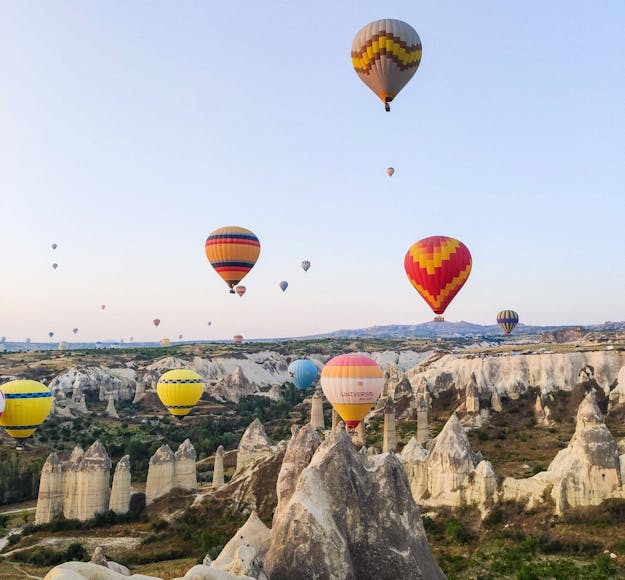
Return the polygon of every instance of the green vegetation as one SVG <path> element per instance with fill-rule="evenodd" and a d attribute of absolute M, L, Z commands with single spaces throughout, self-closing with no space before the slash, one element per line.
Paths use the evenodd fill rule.
<path fill-rule="evenodd" d="M 7 504 L 19 502 L 37 497 L 39 485 L 39 480 L 41 468 L 44 460 L 24 461 L 18 452 L 12 450 L 0 452 L 0 504 Z"/>

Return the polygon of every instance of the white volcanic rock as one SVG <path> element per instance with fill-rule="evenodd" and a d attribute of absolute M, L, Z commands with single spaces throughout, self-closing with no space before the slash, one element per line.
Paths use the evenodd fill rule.
<path fill-rule="evenodd" d="M 282 396 L 281 387 L 281 385 L 277 384 L 275 384 L 266 392 L 262 394 L 268 397 L 270 400 L 277 401 L 281 400 Z"/>
<path fill-rule="evenodd" d="M 479 399 L 478 394 L 478 388 L 476 379 L 475 374 L 472 373 L 469 382 L 466 387 L 465 396 L 465 401 L 466 411 L 469 413 L 478 413 L 480 409 Z"/>
<path fill-rule="evenodd" d="M 107 407 L 105 411 L 106 415 L 111 418 L 118 419 L 119 419 L 119 416 L 115 407 L 114 399 L 111 395 L 108 400 Z"/>
<path fill-rule="evenodd" d="M 262 561 L 269 547 L 271 532 L 259 518 L 254 510 L 246 522 L 236 533 L 230 541 L 226 544 L 216 560 L 211 563 L 211 567 L 236 575 L 246 575 L 261 580 L 268 580 L 262 568 Z"/>
<path fill-rule="evenodd" d="M 617 384 L 615 388 L 609 393 L 610 408 L 625 403 L 625 365 L 619 371 L 617 378 Z"/>
<path fill-rule="evenodd" d="M 84 452 L 80 446 L 75 446 L 68 461 L 63 465 L 64 477 L 64 489 L 63 514 L 66 519 L 76 519 L 77 499 L 78 474 L 84 454 Z"/>
<path fill-rule="evenodd" d="M 63 465 L 56 453 L 52 452 L 48 457 L 42 468 L 40 480 L 38 499 L 36 509 L 35 523 L 38 525 L 51 522 L 55 517 L 61 514 L 63 510 L 64 488 L 64 482 Z"/>
<path fill-rule="evenodd" d="M 429 579 L 445 578 L 433 558 L 425 535 L 418 508 L 411 496 L 407 480 L 395 454 L 384 454 L 370 458 L 374 465 L 368 469 L 364 467 L 345 430 L 337 429 L 316 450 L 309 465 L 301 471 L 293 492 L 276 511 L 273 522 L 270 547 L 263 565 L 269 577 L 275 580 L 290 578 L 338 578 L 348 580 L 372 578 Z M 302 444 L 309 439 L 303 436 Z"/>
<path fill-rule="evenodd" d="M 81 521 L 86 521 L 92 518 L 98 513 L 108 512 L 110 495 L 109 481 L 110 477 L 111 461 L 105 449 L 98 439 L 84 453 L 77 472 L 76 485 L 76 511 L 74 517 Z"/>
<path fill-rule="evenodd" d="M 126 455 L 121 458 L 116 467 L 114 474 L 109 505 L 109 509 L 118 514 L 124 514 L 128 513 L 129 509 L 131 493 L 131 482 L 130 459 L 129 455 Z"/>
<path fill-rule="evenodd" d="M 586 396 L 578 408 L 576 430 L 567 448 L 559 451 L 547 470 L 525 480 L 505 479 L 502 489 L 502 498 L 528 502 L 528 508 L 543 502 L 542 495 L 549 490 L 554 503 L 556 513 L 562 513 L 568 509 L 583 506 L 597 505 L 610 498 L 624 498 L 625 494 L 622 485 L 622 467 L 618 448 L 614 439 L 605 424 L 603 416 L 597 404 L 595 391 L 591 390 Z"/>
<path fill-rule="evenodd" d="M 256 580 L 252 577 L 244 575 L 235 575 L 203 564 L 194 566 L 189 570 L 188 570 L 184 577 L 172 579 L 175 580 L 252 580 Z"/>
<path fill-rule="evenodd" d="M 501 399 L 497 390 L 498 389 L 494 389 L 491 398 L 491 410 L 495 412 L 502 412 L 503 408 L 502 404 Z"/>
<path fill-rule="evenodd" d="M 274 455 L 275 450 L 266 434 L 266 433 L 263 425 L 257 417 L 248 427 L 241 438 L 237 451 L 237 463 L 235 473 L 238 473 L 259 460 Z"/>
<path fill-rule="evenodd" d="M 146 505 L 149 505 L 159 498 L 169 493 L 173 488 L 175 469 L 175 457 L 173 451 L 166 443 L 158 449 L 150 459 L 146 484 Z"/>
<path fill-rule="evenodd" d="M 412 437 L 402 450 L 400 457 L 409 482 L 411 492 L 415 501 L 420 502 L 421 498 L 426 495 L 428 482 L 427 477 L 428 468 L 427 463 L 427 452 L 418 442 L 416 438 Z"/>
<path fill-rule="evenodd" d="M 172 356 L 168 356 L 157 360 L 144 368 L 149 374 L 151 380 L 153 376 L 157 380 L 164 373 L 170 370 L 185 368 L 189 367 L 189 363 L 179 358 Z"/>
<path fill-rule="evenodd" d="M 310 423 L 315 429 L 325 430 L 325 424 L 323 412 L 323 395 L 320 389 L 317 389 L 311 398 L 311 414 Z"/>
<path fill-rule="evenodd" d="M 132 399 L 136 383 L 134 370 L 126 368 L 117 369 L 95 366 L 80 366 L 73 367 L 54 377 L 50 383 L 49 387 L 56 399 L 69 398 L 74 399 L 77 393 L 97 392 L 100 401 L 105 401 L 112 397 L 116 400 L 125 400 Z"/>
<path fill-rule="evenodd" d="M 397 445 L 397 440 L 395 416 L 395 405 L 392 397 L 387 397 L 384 408 L 383 439 L 383 452 L 395 452 Z"/>
<path fill-rule="evenodd" d="M 173 488 L 191 491 L 197 491 L 196 460 L 196 452 L 189 439 L 186 439 L 179 447 L 175 453 L 175 463 Z"/>
<path fill-rule="evenodd" d="M 66 562 L 55 567 L 48 572 L 43 580 L 162 580 L 160 578 L 138 574 L 128 576 L 106 567 L 88 562 Z"/>
<path fill-rule="evenodd" d="M 465 388 L 473 372 L 476 376 L 478 387 L 481 392 L 490 396 L 495 388 L 503 395 L 514 400 L 530 387 L 538 387 L 543 395 L 558 390 L 571 390 L 578 384 L 580 371 L 588 366 L 594 368 L 594 378 L 603 390 L 609 387 L 617 377 L 619 370 L 625 363 L 625 352 L 613 351 L 598 351 L 540 354 L 504 354 L 477 356 L 466 354 L 453 354 L 445 355 L 429 363 L 426 369 L 420 368 L 413 369 L 407 373 L 413 385 L 423 377 L 427 380 L 431 392 L 435 395 L 450 388 L 458 390 Z"/>
<path fill-rule="evenodd" d="M 218 489 L 224 485 L 224 453 L 225 455 L 224 447 L 220 445 L 216 451 L 215 455 L 214 464 L 212 484 L 213 488 Z"/>
<path fill-rule="evenodd" d="M 259 385 L 248 380 L 242 368 L 238 365 L 231 374 L 218 380 L 210 389 L 210 394 L 216 399 L 225 401 L 238 402 L 240 398 L 250 395 L 262 394 Z"/>

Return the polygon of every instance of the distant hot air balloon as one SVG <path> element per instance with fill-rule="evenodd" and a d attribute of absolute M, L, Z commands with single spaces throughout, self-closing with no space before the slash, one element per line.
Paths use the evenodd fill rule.
<path fill-rule="evenodd" d="M 31 338 L 27 337 L 26 339 L 25 337 L 25 341 L 28 345 L 31 341 Z"/>
<path fill-rule="evenodd" d="M 169 411 L 173 415 L 181 418 L 187 415 L 199 401 L 204 390 L 204 384 L 200 375 L 193 371 L 184 369 L 176 369 L 164 373 L 159 379 L 157 385 L 157 393 L 159 398 L 163 404 Z"/>
<path fill-rule="evenodd" d="M 288 282 L 286 281 L 281 281 L 279 284 L 279 286 L 283 292 L 288 288 Z"/>
<path fill-rule="evenodd" d="M 240 282 L 253 267 L 258 259 L 260 252 L 260 242 L 254 233 L 245 228 L 234 226 L 229 226 L 217 229 L 209 235 L 205 243 L 205 253 L 212 266 L 227 284 L 231 293 L 235 293 L 234 287 Z"/>
<path fill-rule="evenodd" d="M 105 310 L 106 309 L 106 305 L 104 304 L 103 304 L 100 306 L 101 310 Z"/>
<path fill-rule="evenodd" d="M 153 320 L 153 323 L 155 327 L 158 327 L 161 321 L 159 321 L 161 320 L 157 318 Z"/>
<path fill-rule="evenodd" d="M 168 338 L 162 338 L 160 342 L 161 346 L 165 347 L 170 345 L 170 339 Z"/>
<path fill-rule="evenodd" d="M 289 375 L 293 383 L 299 390 L 304 390 L 311 386 L 317 377 L 318 373 L 317 367 L 310 359 L 301 359 L 293 361 L 289 366 L 288 371 Z"/>
<path fill-rule="evenodd" d="M 53 244 L 51 246 L 53 250 L 54 250 L 59 246 L 55 243 L 51 243 Z"/>
<path fill-rule="evenodd" d="M 391 178 L 395 171 L 393 167 L 388 167 L 386 170 L 387 175 Z"/>
<path fill-rule="evenodd" d="M 304 271 L 307 272 L 311 265 L 310 261 L 306 260 L 305 260 L 301 262 L 301 266 Z"/>
<path fill-rule="evenodd" d="M 207 326 L 209 326 L 213 325 L 212 324 L 211 320 L 210 322 L 209 320 L 207 324 L 209 325 Z"/>
<path fill-rule="evenodd" d="M 461 242 L 455 239 L 443 236 L 432 236 L 421 240 L 412 245 L 407 251 L 404 262 L 405 270 L 410 282 L 437 315 L 437 320 L 442 321 L 442 315 L 447 307 L 467 280 L 471 271 L 472 263 L 471 255 L 467 247 Z"/>
<path fill-rule="evenodd" d="M 77 334 L 79 329 L 77 328 L 73 328 L 72 330 L 73 334 Z"/>
<path fill-rule="evenodd" d="M 130 338 L 131 343 L 132 342 L 134 341 L 134 337 L 132 335 Z"/>
<path fill-rule="evenodd" d="M 46 385 L 32 380 L 14 380 L 0 386 L 2 392 L 6 401 L 4 412 L 0 418 L 0 426 L 4 427 L 8 435 L 17 438 L 24 438 L 33 434 L 37 427 L 45 421 L 52 407 L 52 394 Z"/>
<path fill-rule="evenodd" d="M 335 410 L 345 422 L 349 429 L 355 429 L 379 398 L 382 392 L 384 384 L 384 375 L 377 363 L 367 356 L 355 354 L 346 354 L 334 357 L 323 368 L 320 381 L 324 394 Z"/>
<path fill-rule="evenodd" d="M 58 344 L 57 349 L 60 350 L 66 350 L 68 347 L 68 343 L 64 341 L 62 341 Z"/>
<path fill-rule="evenodd" d="M 58 268 L 58 264 L 57 263 L 53 263 L 52 266 L 52 268 L 56 270 Z"/>
<path fill-rule="evenodd" d="M 235 335 L 234 334 L 233 339 L 234 344 L 242 344 L 243 340 L 243 336 L 241 335 Z"/>
<path fill-rule="evenodd" d="M 51 339 L 54 335 L 54 332 L 52 331 L 51 330 L 48 334 L 48 335 Z"/>
<path fill-rule="evenodd" d="M 503 330 L 506 335 L 509 335 L 512 331 L 517 325 L 519 321 L 519 315 L 515 311 L 511 310 L 503 310 L 498 313 L 496 319 L 498 324 Z"/>
<path fill-rule="evenodd" d="M 422 53 L 422 47 L 420 39 L 416 31 L 409 25 L 403 21 L 392 19 L 382 19 L 370 23 L 363 27 L 356 35 L 353 41 L 351 52 L 352 65 L 360 78 L 383 102 L 387 111 L 390 111 L 390 103 L 412 77 L 420 64 Z"/>
<path fill-rule="evenodd" d="M 238 285 L 235 289 L 236 293 L 241 297 L 246 293 L 246 287 L 242 285 Z"/>
<path fill-rule="evenodd" d="M 178 338 L 180 341 L 183 337 L 183 335 L 181 334 L 180 335 L 179 333 Z"/>

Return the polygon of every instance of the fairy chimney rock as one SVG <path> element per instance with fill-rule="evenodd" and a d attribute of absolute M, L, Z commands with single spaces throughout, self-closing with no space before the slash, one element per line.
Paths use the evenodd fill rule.
<path fill-rule="evenodd" d="M 273 455 L 273 449 L 270 441 L 267 436 L 263 425 L 257 417 L 248 427 L 241 438 L 237 451 L 237 458 L 236 473 L 243 470 L 260 459 Z"/>
<path fill-rule="evenodd" d="M 165 495 L 173 489 L 173 485 L 175 472 L 175 457 L 173 451 L 166 443 L 158 449 L 150 459 L 146 484 L 146 505 L 153 503 L 156 499 Z"/>
<path fill-rule="evenodd" d="M 111 395 L 108 399 L 107 407 L 105 412 L 108 417 L 116 419 L 119 419 L 119 416 L 116 410 L 115 406 L 114 397 Z"/>
<path fill-rule="evenodd" d="M 320 390 L 316 390 L 312 397 L 311 402 L 311 418 L 310 422 L 313 427 L 317 429 L 323 430 L 325 429 L 325 425 L 323 413 L 323 398 L 322 394 Z"/>
<path fill-rule="evenodd" d="M 188 438 L 179 447 L 175 454 L 175 466 L 173 487 L 176 488 L 191 491 L 197 491 L 196 460 L 196 451 Z"/>
<path fill-rule="evenodd" d="M 64 465 L 64 470 L 65 474 L 64 481 L 64 489 L 63 514 L 66 519 L 76 519 L 77 499 L 77 490 L 78 474 L 84 453 L 83 449 L 79 446 L 75 446 L 68 461 Z"/>
<path fill-rule="evenodd" d="M 470 380 L 466 388 L 466 411 L 469 413 L 479 413 L 479 403 L 478 390 L 476 378 L 474 373 L 472 372 Z"/>
<path fill-rule="evenodd" d="M 220 445 L 216 451 L 215 455 L 212 484 L 213 488 L 218 489 L 224 485 L 224 447 Z"/>
<path fill-rule="evenodd" d="M 395 416 L 395 406 L 392 397 L 387 397 L 384 408 L 383 446 L 383 452 L 395 452 L 397 445 L 396 425 Z"/>
<path fill-rule="evenodd" d="M 108 511 L 110 495 L 109 481 L 110 477 L 111 461 L 106 450 L 98 439 L 85 451 L 77 474 L 76 497 L 76 509 L 75 518 L 81 521 L 89 520 L 99 513 L 104 513 Z"/>
<path fill-rule="evenodd" d="M 494 389 L 491 399 L 491 407 L 492 411 L 497 412 L 501 412 L 503 409 L 501 399 L 497 390 L 498 389 Z"/>
<path fill-rule="evenodd" d="M 63 486 L 63 465 L 56 453 L 52 452 L 48 457 L 42 468 L 40 482 L 35 521 L 37 525 L 48 523 L 63 512 L 64 491 Z"/>
<path fill-rule="evenodd" d="M 131 491 L 131 482 L 130 459 L 129 455 L 125 455 L 118 462 L 114 473 L 109 506 L 110 510 L 118 514 L 126 514 L 129 510 Z"/>

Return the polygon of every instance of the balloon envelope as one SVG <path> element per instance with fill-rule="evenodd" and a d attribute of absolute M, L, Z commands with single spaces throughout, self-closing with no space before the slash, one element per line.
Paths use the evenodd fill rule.
<path fill-rule="evenodd" d="M 395 171 L 393 167 L 388 167 L 386 171 L 387 174 L 390 178 L 394 173 Z"/>
<path fill-rule="evenodd" d="M 169 346 L 170 344 L 170 339 L 166 338 L 162 338 L 160 342 L 161 346 Z"/>
<path fill-rule="evenodd" d="M 48 334 L 48 335 L 51 339 L 54 335 L 54 332 L 52 331 L 51 330 Z"/>
<path fill-rule="evenodd" d="M 382 19 L 370 23 L 363 27 L 356 35 L 353 41 L 351 52 L 352 65 L 360 79 L 385 103 L 386 111 L 390 110 L 389 104 L 412 77 L 420 64 L 422 53 L 421 41 L 416 31 L 409 25 L 403 21 L 392 19 Z"/>
<path fill-rule="evenodd" d="M 79 329 L 77 328 L 73 328 L 72 332 L 75 334 L 77 334 L 77 333 Z"/>
<path fill-rule="evenodd" d="M 281 281 L 279 284 L 279 286 L 283 292 L 288 288 L 288 282 L 286 281 Z"/>
<path fill-rule="evenodd" d="M 234 344 L 241 344 L 243 341 L 243 336 L 241 335 L 235 335 L 234 334 L 233 339 Z"/>
<path fill-rule="evenodd" d="M 381 368 L 369 357 L 356 354 L 345 354 L 333 358 L 323 368 L 320 381 L 325 396 L 350 429 L 354 429 L 366 415 L 381 395 L 384 383 L 384 378 Z"/>
<path fill-rule="evenodd" d="M 301 266 L 302 268 L 305 272 L 309 269 L 311 265 L 310 261 L 306 260 L 305 260 L 301 262 Z"/>
<path fill-rule="evenodd" d="M 159 320 L 161 319 L 154 319 L 153 322 L 154 326 L 157 327 L 158 327 L 161 321 Z"/>
<path fill-rule="evenodd" d="M 317 377 L 318 373 L 317 367 L 310 359 L 300 359 L 295 361 L 294 361 L 289 365 L 288 370 L 289 375 L 292 381 L 299 390 L 304 390 L 311 386 Z"/>
<path fill-rule="evenodd" d="M 53 263 L 52 265 L 53 269 L 57 269 L 58 268 L 58 264 L 57 263 Z"/>
<path fill-rule="evenodd" d="M 55 243 L 51 243 L 53 244 L 51 246 L 53 250 L 54 250 L 59 246 Z"/>
<path fill-rule="evenodd" d="M 404 265 L 407 276 L 412 285 L 428 304 L 435 314 L 442 315 L 447 307 L 465 283 L 471 271 L 472 263 L 471 255 L 467 247 L 458 240 L 443 236 L 432 236 L 418 241 L 409 248 L 405 256 Z"/>
<path fill-rule="evenodd" d="M 503 330 L 506 335 L 509 335 L 512 331 L 517 325 L 519 321 L 519 314 L 512 310 L 502 310 L 497 315 L 497 323 Z"/>
<path fill-rule="evenodd" d="M 246 293 L 246 287 L 241 285 L 238 285 L 235 290 L 237 294 L 241 297 Z M 209 324 L 210 326 L 210 323 Z"/>
<path fill-rule="evenodd" d="M 245 228 L 234 226 L 229 226 L 217 229 L 209 235 L 205 243 L 205 253 L 211 265 L 230 288 L 230 292 L 234 294 L 234 288 L 247 274 L 253 267 L 257 261 L 260 253 L 260 242 L 254 233 Z"/>
<path fill-rule="evenodd" d="M 204 383 L 200 375 L 193 371 L 184 369 L 176 369 L 164 373 L 159 379 L 157 385 L 157 393 L 161 401 L 171 414 L 180 417 L 186 416 L 199 401 L 204 390 Z"/>
<path fill-rule="evenodd" d="M 2 392 L 6 401 L 4 412 L 0 418 L 0 426 L 4 426 L 6 433 L 15 438 L 23 438 L 31 436 L 38 426 L 45 421 L 52 407 L 52 394 L 46 385 L 32 380 L 14 380 L 0 386 Z"/>
<path fill-rule="evenodd" d="M 103 304 L 100 306 L 101 310 L 105 310 L 106 309 L 106 305 Z"/>

